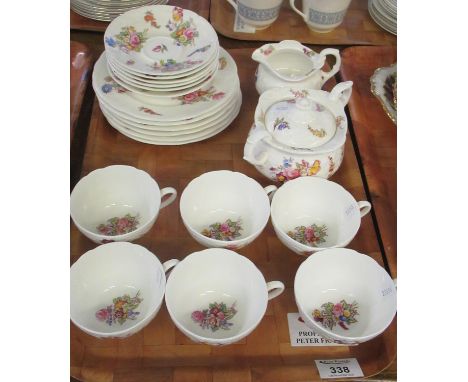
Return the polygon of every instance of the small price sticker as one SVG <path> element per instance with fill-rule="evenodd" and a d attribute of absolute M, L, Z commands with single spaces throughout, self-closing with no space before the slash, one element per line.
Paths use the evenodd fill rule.
<path fill-rule="evenodd" d="M 364 377 L 363 373 L 356 358 L 348 358 L 344 359 L 314 360 L 318 369 L 321 379 L 332 378 L 360 377 Z"/>

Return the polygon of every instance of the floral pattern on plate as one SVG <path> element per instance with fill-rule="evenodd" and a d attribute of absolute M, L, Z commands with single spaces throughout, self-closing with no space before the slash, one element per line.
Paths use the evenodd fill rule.
<path fill-rule="evenodd" d="M 192 312 L 191 317 L 193 321 L 199 324 L 202 329 L 211 329 L 212 332 L 215 332 L 220 329 L 229 330 L 233 323 L 228 321 L 232 319 L 237 312 L 235 306 L 235 302 L 229 309 L 226 304 L 222 302 L 220 303 L 215 302 L 210 304 L 208 309 L 199 310 Z"/>
<path fill-rule="evenodd" d="M 140 108 L 139 106 L 139 110 L 145 113 L 152 115 L 156 115 L 160 116 L 161 114 L 156 112 L 153 110 L 149 108 L 141 106 Z"/>
<path fill-rule="evenodd" d="M 111 47 L 119 46 L 121 50 L 128 53 L 130 51 L 140 52 L 144 42 L 148 39 L 147 35 L 148 29 L 146 29 L 141 32 L 136 31 L 135 27 L 131 26 L 122 27 L 120 33 L 114 36 L 114 38 L 110 37 L 105 37 L 105 42 Z"/>
<path fill-rule="evenodd" d="M 167 29 L 171 32 L 170 36 L 175 40 L 176 45 L 182 45 L 184 46 L 193 45 L 195 41 L 195 38 L 199 36 L 199 33 L 196 28 L 191 18 L 189 21 L 184 21 L 183 9 L 179 7 L 174 7 L 172 13 L 172 20 L 169 20 L 166 26 Z"/>
<path fill-rule="evenodd" d="M 241 219 L 235 221 L 228 219 L 223 223 L 217 222 L 210 225 L 201 232 L 201 234 L 207 237 L 218 240 L 227 241 L 232 241 L 240 237 L 243 229 Z"/>
<path fill-rule="evenodd" d="M 319 172 L 321 168 L 321 164 L 320 160 L 315 160 L 312 166 L 308 161 L 302 160 L 299 162 L 294 162 L 293 158 L 284 158 L 281 166 L 275 167 L 271 167 L 270 171 L 274 173 L 277 181 L 282 182 L 294 179 L 300 176 L 311 176 L 315 175 Z"/>
<path fill-rule="evenodd" d="M 313 318 L 316 322 L 320 322 L 325 328 L 332 330 L 337 325 L 338 325 L 345 330 L 349 330 L 348 326 L 359 321 L 354 317 L 358 315 L 358 305 L 355 301 L 349 305 L 345 300 L 342 300 L 338 303 L 328 302 L 321 305 L 321 310 L 317 309 L 313 310 Z"/>
<path fill-rule="evenodd" d="M 107 76 L 103 79 L 106 83 L 101 86 L 101 91 L 106 94 L 111 92 L 114 90 L 118 92 L 119 93 L 124 93 L 128 91 L 127 89 L 123 87 L 119 84 L 114 81 L 111 76 Z"/>
<path fill-rule="evenodd" d="M 140 291 L 138 291 L 134 298 L 129 296 L 131 295 L 126 294 L 113 299 L 113 304 L 109 305 L 105 308 L 98 310 L 95 314 L 96 318 L 100 321 L 104 321 L 110 326 L 118 322 L 121 325 L 125 323 L 128 319 L 135 320 L 140 313 L 135 310 L 143 300 L 140 296 Z"/>
<path fill-rule="evenodd" d="M 198 90 L 175 98 L 182 102 L 182 104 L 191 104 L 202 101 L 219 100 L 225 96 L 225 92 L 217 92 L 214 87 L 211 87 L 207 90 Z"/>
<path fill-rule="evenodd" d="M 129 233 L 137 229 L 139 222 L 139 216 L 137 215 L 126 214 L 123 218 L 115 217 L 109 219 L 104 223 L 100 224 L 97 228 L 98 232 L 103 235 L 109 236 L 113 236 L 125 234 Z"/>
<path fill-rule="evenodd" d="M 201 63 L 201 60 L 187 60 L 182 62 L 178 62 L 173 59 L 168 59 L 166 60 L 162 59 L 158 62 L 156 62 L 150 66 L 154 71 L 158 71 L 164 73 L 169 72 L 173 72 L 181 70 L 190 68 Z"/>
<path fill-rule="evenodd" d="M 281 118 L 277 117 L 274 123 L 273 127 L 274 129 L 272 130 L 276 130 L 277 127 L 278 129 L 279 130 L 290 129 L 289 124 L 288 122 L 284 120 L 284 117 Z"/>
<path fill-rule="evenodd" d="M 151 25 L 152 26 L 158 29 L 160 28 L 160 25 L 158 25 L 156 20 L 152 12 L 151 11 L 147 11 L 145 14 L 144 19 L 145 21 L 150 23 Z"/>
<path fill-rule="evenodd" d="M 309 226 L 297 226 L 292 230 L 287 232 L 287 235 L 296 241 L 302 244 L 309 246 L 314 247 L 325 242 L 325 237 L 327 237 L 327 229 L 326 225 L 319 225 L 313 224 Z"/>
<path fill-rule="evenodd" d="M 152 50 L 154 52 L 159 53 L 163 53 L 167 51 L 168 51 L 168 49 L 166 45 L 162 44 L 159 44 L 155 46 Z"/>

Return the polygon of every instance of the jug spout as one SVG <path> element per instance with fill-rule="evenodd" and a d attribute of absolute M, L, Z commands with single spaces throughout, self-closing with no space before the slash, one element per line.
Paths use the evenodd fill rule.
<path fill-rule="evenodd" d="M 252 59 L 262 64 L 266 64 L 267 66 L 267 59 L 270 54 L 276 49 L 274 45 L 272 44 L 266 44 L 261 47 L 255 50 L 252 55 Z"/>

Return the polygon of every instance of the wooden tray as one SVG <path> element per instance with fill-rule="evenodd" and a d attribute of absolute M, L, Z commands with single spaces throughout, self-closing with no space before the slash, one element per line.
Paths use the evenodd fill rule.
<path fill-rule="evenodd" d="M 77 30 L 100 32 L 104 32 L 109 24 L 109 22 L 104 22 L 90 19 L 80 15 L 71 10 L 70 11 L 70 29 Z M 210 0 L 170 0 L 167 5 L 172 5 L 182 7 L 182 8 L 191 10 L 208 20 L 210 11 Z"/>
<path fill-rule="evenodd" d="M 367 5 L 368 0 L 353 0 L 342 24 L 336 29 L 329 33 L 317 33 L 310 31 L 301 17 L 291 9 L 288 0 L 284 0 L 279 18 L 268 28 L 264 30 L 259 30 L 254 33 L 248 33 L 234 32 L 235 9 L 225 0 L 211 0 L 210 20 L 214 28 L 223 35 L 234 39 L 262 41 L 280 41 L 288 39 L 295 40 L 308 44 L 327 45 L 379 45 L 396 44 L 396 37 L 379 27 L 369 16 Z M 301 9 L 301 2 L 298 0 L 296 6 Z"/>
<path fill-rule="evenodd" d="M 384 249 L 384 253 L 387 257 L 392 276 L 397 277 L 397 169 L 397 127 L 386 114 L 378 99 L 371 92 L 370 78 L 377 68 L 389 66 L 397 61 L 397 47 L 352 47 L 344 50 L 341 54 L 342 62 L 340 71 L 342 80 L 354 80 L 353 93 L 348 106 L 351 116 L 365 175 L 370 192 L 372 203 Z"/>
<path fill-rule="evenodd" d="M 377 374 L 389 365 L 396 356 L 396 319 L 384 334 L 367 343 L 352 347 L 291 347 L 286 313 L 297 312 L 293 294 L 293 282 L 298 267 L 304 259 L 291 252 L 278 241 L 270 222 L 264 231 L 253 243 L 238 252 L 255 262 L 267 280 L 282 280 L 286 286 L 285 292 L 279 297 L 269 302 L 266 314 L 254 332 L 238 344 L 222 347 L 213 347 L 193 343 L 173 326 L 164 304 L 155 319 L 140 332 L 126 339 L 97 339 L 86 334 L 71 324 L 71 375 L 79 380 L 123 382 L 142 381 L 262 381 L 268 382 L 318 381 L 319 377 L 313 359 L 357 357 L 366 377 Z M 252 166 L 242 159 L 244 143 L 251 125 L 258 98 L 254 85 L 255 62 L 250 59 L 253 49 L 239 49 L 230 51 L 238 66 L 243 98 L 240 114 L 228 129 L 209 140 L 184 146 L 152 146 L 133 141 L 114 130 L 105 120 L 96 101 L 94 106 L 82 171 L 83 176 L 95 169 L 114 164 L 124 164 L 134 166 L 146 171 L 159 182 L 160 187 L 173 186 L 181 193 L 189 181 L 207 171 L 226 169 L 241 172 L 255 179 L 264 186 L 271 183 Z M 150 232 L 136 242 L 156 254 L 161 261 L 173 258 L 183 259 L 188 253 L 204 249 L 187 234 L 178 210 L 179 200 L 162 210 L 155 225 Z M 348 138 L 343 165 L 332 179 L 347 188 L 357 200 L 365 200 L 365 193 L 352 143 Z M 349 247 L 371 256 L 381 264 L 383 263 L 372 220 L 367 216 L 363 221 L 359 232 Z M 72 223 L 71 234 L 71 262 L 76 261 L 81 254 L 97 246 L 81 235 Z M 328 89 L 334 84 L 328 83 Z"/>

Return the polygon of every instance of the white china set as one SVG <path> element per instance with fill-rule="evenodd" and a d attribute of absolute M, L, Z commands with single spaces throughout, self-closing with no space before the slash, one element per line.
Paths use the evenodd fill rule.
<path fill-rule="evenodd" d="M 369 14 L 374 21 L 381 27 L 385 30 L 395 35 L 397 34 L 397 0 L 368 0 L 368 8 Z"/>
<path fill-rule="evenodd" d="M 111 126 L 129 138 L 145 143 L 161 145 L 181 145 L 207 139 L 225 129 L 238 115 L 242 101 L 237 66 L 229 53 L 219 46 L 217 35 L 210 23 L 195 13 L 178 7 L 161 5 L 142 7 L 122 14 L 109 24 L 104 37 L 105 51 L 96 63 L 93 74 L 92 83 L 102 111 Z"/>
<path fill-rule="evenodd" d="M 85 17 L 99 21 L 110 21 L 121 14 L 129 10 L 147 5 L 165 5 L 169 0 L 71 0 L 70 5 L 71 9 L 78 14 Z"/>

